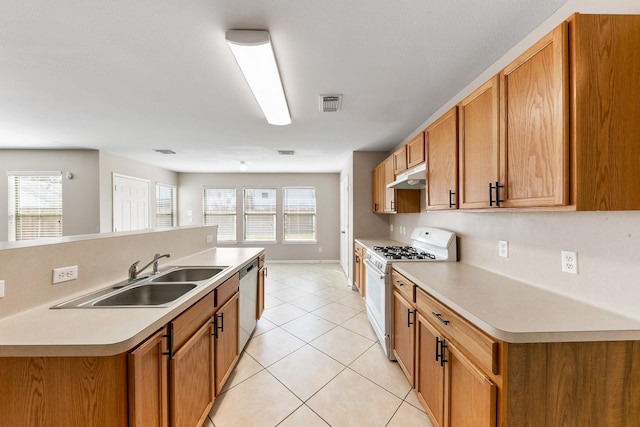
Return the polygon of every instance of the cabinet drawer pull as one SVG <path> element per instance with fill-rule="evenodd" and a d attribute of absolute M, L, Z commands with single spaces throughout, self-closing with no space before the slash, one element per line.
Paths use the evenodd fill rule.
<path fill-rule="evenodd" d="M 396 280 L 395 282 L 398 286 L 402 286 L 405 284 L 399 280 Z"/>
<path fill-rule="evenodd" d="M 453 197 L 456 193 L 451 190 L 449 190 L 449 208 L 454 208 L 455 206 L 455 202 L 453 201 Z"/>
<path fill-rule="evenodd" d="M 409 327 L 414 324 L 413 323 L 411 320 L 411 314 L 415 312 L 410 309 L 407 309 L 407 326 Z"/>
<path fill-rule="evenodd" d="M 164 352 L 162 352 L 163 355 L 167 355 L 171 360 L 173 357 L 173 325 L 174 324 L 170 323 L 167 326 L 167 334 L 163 334 L 162 337 L 167 339 L 167 345 L 168 351 Z"/>
<path fill-rule="evenodd" d="M 438 319 L 439 321 L 445 325 L 447 325 L 451 322 L 442 318 L 440 313 L 432 312 L 432 315 Z"/>

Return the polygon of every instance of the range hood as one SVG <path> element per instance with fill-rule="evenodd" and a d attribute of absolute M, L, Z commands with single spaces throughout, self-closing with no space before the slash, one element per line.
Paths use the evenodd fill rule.
<path fill-rule="evenodd" d="M 386 185 L 387 188 L 402 189 L 424 189 L 426 186 L 426 163 L 423 163 L 396 176 L 396 180 Z"/>

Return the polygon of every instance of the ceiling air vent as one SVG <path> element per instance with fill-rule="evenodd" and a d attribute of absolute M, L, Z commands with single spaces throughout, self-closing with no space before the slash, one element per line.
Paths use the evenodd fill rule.
<path fill-rule="evenodd" d="M 319 95 L 319 108 L 320 112 L 336 112 L 341 109 L 342 95 Z"/>
<path fill-rule="evenodd" d="M 170 149 L 154 149 L 153 151 L 163 154 L 175 154 L 177 153 Z"/>
<path fill-rule="evenodd" d="M 291 156 L 295 154 L 295 151 L 293 150 L 278 150 L 278 154 L 284 156 Z"/>

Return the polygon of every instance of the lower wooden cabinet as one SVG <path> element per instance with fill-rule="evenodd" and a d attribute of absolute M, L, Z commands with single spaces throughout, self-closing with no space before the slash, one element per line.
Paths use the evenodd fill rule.
<path fill-rule="evenodd" d="M 365 289 L 366 273 L 364 263 L 364 257 L 367 249 L 358 243 L 354 243 L 354 257 L 353 261 L 354 265 L 353 279 L 353 283 L 358 290 L 361 296 L 365 297 L 366 287 Z"/>
<path fill-rule="evenodd" d="M 199 426 L 204 422 L 212 406 L 215 397 L 214 390 L 214 346 L 212 321 L 208 321 L 189 339 L 185 345 L 173 355 L 170 364 L 171 379 L 170 383 L 171 407 L 171 426 Z"/>
<path fill-rule="evenodd" d="M 165 326 L 128 355 L 129 425 L 133 427 L 155 426 L 168 427 L 168 391 L 168 363 L 169 357 L 167 341 L 167 326 Z"/>
<path fill-rule="evenodd" d="M 392 299 L 393 326 L 392 333 L 392 351 L 398 363 L 408 379 L 410 384 L 414 385 L 415 323 L 416 312 L 412 302 L 407 301 L 400 292 L 394 289 Z"/>
<path fill-rule="evenodd" d="M 440 339 L 439 332 L 429 324 L 419 312 L 417 315 L 416 338 L 416 358 L 415 387 L 419 400 L 427 411 L 435 427 L 440 427 L 444 425 L 444 402 L 445 398 L 444 379 L 445 379 L 443 366 L 438 357 L 440 349 Z"/>
<path fill-rule="evenodd" d="M 236 293 L 216 312 L 214 321 L 216 330 L 214 334 L 215 338 L 215 394 L 219 394 L 229 376 L 239 357 L 239 294 Z"/>

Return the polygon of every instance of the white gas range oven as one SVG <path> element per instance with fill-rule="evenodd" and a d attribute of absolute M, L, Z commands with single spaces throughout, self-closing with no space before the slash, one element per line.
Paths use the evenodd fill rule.
<path fill-rule="evenodd" d="M 366 278 L 366 309 L 369 320 L 389 360 L 395 360 L 391 347 L 392 314 L 391 299 L 393 286 L 391 282 L 391 267 L 393 261 L 430 262 L 457 262 L 457 245 L 455 233 L 446 230 L 435 228 L 421 227 L 412 230 L 410 246 L 377 246 L 367 247 L 365 258 Z"/>

